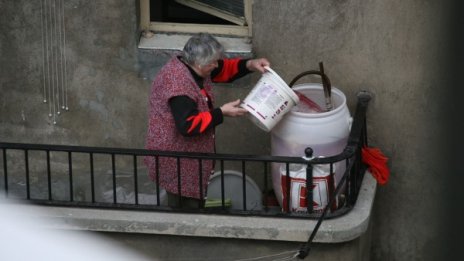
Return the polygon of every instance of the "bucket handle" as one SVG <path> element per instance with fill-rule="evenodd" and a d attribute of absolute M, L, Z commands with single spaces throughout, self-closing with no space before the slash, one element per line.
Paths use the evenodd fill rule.
<path fill-rule="evenodd" d="M 321 61 L 319 64 L 320 71 L 314 70 L 306 71 L 301 73 L 298 75 L 290 82 L 289 87 L 293 87 L 293 86 L 297 80 L 298 80 L 304 76 L 309 75 L 317 75 L 321 76 L 324 93 L 326 106 L 327 111 L 329 111 L 333 108 L 331 96 L 331 85 L 330 81 L 328 77 L 324 72 L 323 64 Z"/>

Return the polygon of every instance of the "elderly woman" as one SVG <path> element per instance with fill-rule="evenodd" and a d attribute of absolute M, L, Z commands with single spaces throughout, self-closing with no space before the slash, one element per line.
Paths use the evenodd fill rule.
<path fill-rule="evenodd" d="M 269 66 L 268 59 L 229 59 L 223 58 L 223 47 L 215 38 L 208 34 L 202 33 L 191 37 L 185 45 L 181 56 L 173 57 L 159 72 L 153 82 L 149 103 L 149 122 L 146 140 L 146 149 L 154 150 L 196 152 L 202 152 L 211 153 L 215 152 L 214 133 L 215 126 L 222 124 L 224 116 L 235 117 L 244 115 L 247 111 L 239 107 L 240 99 L 224 104 L 219 107 L 214 107 L 214 97 L 212 91 L 212 82 L 229 82 L 244 76 L 253 71 L 264 72 L 264 66 Z M 174 207 L 196 208 L 202 206 L 210 176 L 214 169 L 213 162 L 209 160 L 202 161 L 202 170 L 200 174 L 198 160 L 188 159 L 181 159 L 179 172 L 176 158 L 159 157 L 158 164 L 154 157 L 146 157 L 145 162 L 148 168 L 150 178 L 155 182 L 158 168 L 160 186 L 166 190 L 168 195 L 168 205 Z M 178 178 L 180 173 L 180 183 Z"/>

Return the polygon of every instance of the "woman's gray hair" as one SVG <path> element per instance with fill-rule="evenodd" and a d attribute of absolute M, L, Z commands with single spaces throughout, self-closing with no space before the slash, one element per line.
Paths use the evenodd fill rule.
<path fill-rule="evenodd" d="M 200 33 L 191 37 L 187 42 L 184 47 L 182 55 L 183 60 L 190 65 L 194 65 L 196 64 L 201 66 L 209 64 L 213 61 L 221 58 L 224 52 L 224 48 L 212 35 L 205 33 Z"/>

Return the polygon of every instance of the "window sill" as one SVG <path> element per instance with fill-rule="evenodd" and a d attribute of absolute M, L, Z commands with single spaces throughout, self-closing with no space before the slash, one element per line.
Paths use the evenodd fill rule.
<path fill-rule="evenodd" d="M 56 229 L 130 233 L 137 233 L 167 235 L 249 239 L 306 242 L 318 220 L 309 220 L 282 218 L 247 217 L 214 215 L 188 214 L 157 212 L 98 209 L 59 207 L 50 207 L 27 205 L 15 205 L 22 209 L 32 217 L 49 221 L 47 227 Z M 356 204 L 352 210 L 343 216 L 324 221 L 315 237 L 314 242 L 325 243 L 334 243 L 351 241 L 363 235 L 368 227 L 376 189 L 376 181 L 369 172 L 366 171 Z"/>
<path fill-rule="evenodd" d="M 151 37 L 146 37 L 142 35 L 139 42 L 138 48 L 143 49 L 168 50 L 175 51 L 181 51 L 187 41 L 191 35 L 179 34 L 169 34 L 158 33 L 151 35 Z M 226 53 L 232 53 L 251 54 L 251 44 L 248 38 L 232 37 L 224 37 L 216 36 L 216 38 L 224 47 Z"/>

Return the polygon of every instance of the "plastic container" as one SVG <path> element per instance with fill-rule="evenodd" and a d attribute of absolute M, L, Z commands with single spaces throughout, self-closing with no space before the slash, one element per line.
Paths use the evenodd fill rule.
<path fill-rule="evenodd" d="M 286 168 L 285 164 L 280 166 L 280 176 L 282 187 L 282 207 L 284 211 L 299 212 L 307 212 L 307 203 L 306 196 L 307 192 L 306 185 L 306 165 L 296 164 L 290 164 L 289 169 L 289 173 L 290 183 L 289 188 L 286 187 L 287 181 Z M 313 211 L 321 213 L 329 202 L 331 194 L 335 190 L 333 176 L 330 172 L 330 165 L 315 165 L 313 168 L 313 194 L 312 201 Z M 331 206 L 330 210 L 335 210 L 337 206 L 336 200 Z M 286 199 L 287 194 L 287 190 L 290 190 L 290 194 L 291 196 L 289 200 Z"/>
<path fill-rule="evenodd" d="M 346 104 L 346 97 L 338 88 L 331 88 L 333 107 L 331 111 L 316 113 L 310 113 L 298 112 L 298 106 L 294 107 L 273 129 L 271 133 L 271 154 L 277 156 L 304 156 L 304 149 L 310 146 L 313 150 L 313 156 L 317 157 L 322 156 L 326 157 L 336 155 L 342 152 L 346 146 L 352 121 L 349 111 Z M 322 85 L 317 83 L 312 83 L 308 84 L 302 84 L 294 86 L 293 89 L 300 92 L 319 104 L 325 104 L 325 99 Z M 273 187 L 280 205 L 282 206 L 282 193 L 280 164 L 275 163 L 272 166 Z M 334 172 L 335 187 L 340 180 L 345 170 L 345 161 L 334 164 L 335 174 Z"/>
<path fill-rule="evenodd" d="M 243 203 L 243 174 L 240 172 L 232 170 L 224 170 L 224 196 L 226 200 L 231 200 L 231 209 L 244 210 Z M 249 177 L 245 175 L 246 197 L 246 204 L 247 210 L 262 210 L 262 193 L 260 189 L 256 183 Z M 208 199 L 217 200 L 221 199 L 221 172 L 217 170 L 210 178 L 210 182 L 208 186 L 208 190 L 207 195 Z"/>
<path fill-rule="evenodd" d="M 253 123 L 254 123 L 260 128 L 268 132 L 281 120 L 283 116 L 292 109 L 295 105 L 299 103 L 299 98 L 287 84 L 273 70 L 266 66 L 266 71 L 248 95 L 242 102 L 241 107 L 245 108 L 249 113 L 249 117 Z"/>

